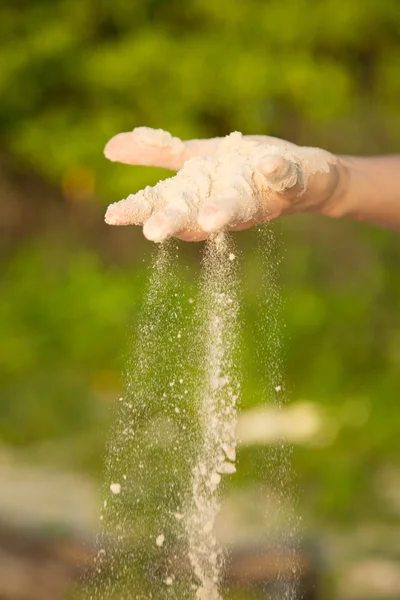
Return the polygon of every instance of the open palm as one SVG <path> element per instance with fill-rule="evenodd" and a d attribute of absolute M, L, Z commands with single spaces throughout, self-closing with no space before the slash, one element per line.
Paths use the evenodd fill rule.
<path fill-rule="evenodd" d="M 324 150 L 300 147 L 280 139 L 266 136 L 244 136 L 236 132 L 224 138 L 182 141 L 161 130 L 139 127 L 130 132 L 118 134 L 109 141 L 105 148 L 105 156 L 111 160 L 132 165 L 156 166 L 178 171 L 176 175 L 158 183 L 109 206 L 105 218 L 107 223 L 113 225 L 143 225 L 143 233 L 149 240 L 160 242 L 174 236 L 187 241 L 198 241 L 207 238 L 211 233 L 222 229 L 233 230 L 245 229 L 255 224 L 294 212 L 312 212 L 315 206 L 328 202 L 337 186 L 338 176 L 335 157 Z"/>

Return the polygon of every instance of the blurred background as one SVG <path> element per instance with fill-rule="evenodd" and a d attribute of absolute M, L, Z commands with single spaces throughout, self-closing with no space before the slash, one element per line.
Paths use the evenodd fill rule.
<path fill-rule="evenodd" d="M 0 226 L 1 270 L 0 317 L 0 598 L 8 600 L 54 600 L 66 598 L 77 568 L 88 559 L 81 541 L 90 541 L 96 532 L 105 446 L 122 383 L 121 374 L 130 329 L 141 303 L 153 249 L 138 228 L 110 228 L 102 222 L 106 205 L 170 174 L 166 171 L 107 163 L 101 151 L 113 134 L 143 125 L 167 130 L 184 139 L 225 135 L 232 131 L 272 135 L 339 153 L 367 155 L 400 151 L 400 6 L 398 0 L 114 0 L 3 0 L 0 17 Z M 263 355 L 254 360 L 254 340 L 258 334 L 259 274 L 255 231 L 236 235 L 243 265 L 242 315 L 244 379 L 241 411 L 242 459 L 229 493 L 260 508 L 257 492 L 267 476 L 257 466 L 263 451 L 283 432 L 294 445 L 292 459 L 304 538 L 313 547 L 312 585 L 316 598 L 381 599 L 400 598 L 400 322 L 399 239 L 398 234 L 351 222 L 296 215 L 272 226 L 278 242 L 269 259 L 276 264 L 282 300 L 279 306 L 285 341 L 283 383 L 289 401 L 278 417 L 259 394 Z M 198 275 L 202 244 L 179 244 L 183 275 L 189 290 Z"/>

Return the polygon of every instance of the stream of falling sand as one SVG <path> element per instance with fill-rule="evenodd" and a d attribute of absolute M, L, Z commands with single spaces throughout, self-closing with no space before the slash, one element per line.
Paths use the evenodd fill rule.
<path fill-rule="evenodd" d="M 239 319 L 237 260 L 231 236 L 220 233 L 205 243 L 200 283 L 200 295 L 195 319 L 190 315 L 184 316 L 184 303 L 193 304 L 193 298 L 187 298 L 178 276 L 177 243 L 173 241 L 157 246 L 133 345 L 125 368 L 125 390 L 118 403 L 118 413 L 107 451 L 103 509 L 101 516 L 103 530 L 98 540 L 95 577 L 86 588 L 85 600 L 222 600 L 221 579 L 224 562 L 224 551 L 215 534 L 215 525 L 220 509 L 223 478 L 235 473 L 237 406 L 240 390 L 238 361 Z M 282 372 L 279 323 L 276 307 L 280 300 L 275 271 L 269 256 L 273 239 L 271 231 L 263 229 L 260 234 L 261 261 L 265 277 L 259 293 L 262 310 L 260 336 L 270 348 L 261 393 L 280 408 L 285 392 L 281 379 Z M 266 477 L 277 493 L 280 507 L 291 503 L 292 478 L 289 449 L 283 440 L 270 449 Z M 283 547 L 293 542 L 297 529 L 295 513 L 285 513 L 284 518 L 289 519 L 287 539 L 283 540 Z M 282 581 L 285 600 L 297 598 L 294 584 Z M 294 572 L 297 568 L 295 549 L 291 549 Z"/>
<path fill-rule="evenodd" d="M 284 338 L 282 327 L 286 327 L 281 316 L 283 300 L 279 284 L 279 271 L 282 259 L 277 240 L 277 233 L 273 223 L 267 223 L 257 228 L 257 262 L 261 268 L 258 301 L 259 318 L 257 324 L 259 335 L 259 341 L 255 346 L 257 364 L 264 366 L 259 373 L 258 386 L 263 400 L 267 397 L 270 406 L 280 411 L 284 409 L 288 399 L 286 386 L 282 378 L 284 371 Z M 280 536 L 275 542 L 276 552 L 289 557 L 292 577 L 288 577 L 287 573 L 278 571 L 276 584 L 279 586 L 283 600 L 296 600 L 299 596 L 299 581 L 297 576 L 300 572 L 299 556 L 301 531 L 300 523 L 301 519 L 297 511 L 297 499 L 295 491 L 292 458 L 293 447 L 287 440 L 282 438 L 265 448 L 267 456 L 264 480 L 266 487 L 264 491 L 265 499 L 271 494 L 272 489 L 275 500 L 275 515 L 267 514 L 265 520 L 280 523 Z"/>
<path fill-rule="evenodd" d="M 148 600 L 162 596 L 166 589 L 171 591 L 168 597 L 185 598 L 187 593 L 174 586 L 176 569 L 172 562 L 175 547 L 185 545 L 179 526 L 188 477 L 186 462 L 191 460 L 191 430 L 186 426 L 191 416 L 185 417 L 189 389 L 184 378 L 183 325 L 180 281 L 177 275 L 176 244 L 172 241 L 157 247 L 155 251 L 145 295 L 137 325 L 133 333 L 125 368 L 124 391 L 117 404 L 117 414 L 106 452 L 105 467 L 104 502 L 100 518 L 102 526 L 97 542 L 96 571 L 94 578 L 85 581 L 84 597 L 93 600 Z"/>
<path fill-rule="evenodd" d="M 236 271 L 237 260 L 229 237 L 220 233 L 205 243 L 195 335 L 192 316 L 183 317 L 183 303 L 194 301 L 185 297 L 177 275 L 177 249 L 175 241 L 160 245 L 156 251 L 133 345 L 126 365 L 124 393 L 119 400 L 116 420 L 107 450 L 103 508 L 101 513 L 102 531 L 98 538 L 95 577 L 86 588 L 85 598 L 92 600 L 147 600 L 163 598 L 178 600 L 221 600 L 220 582 L 224 556 L 215 536 L 214 525 L 220 509 L 220 485 L 222 476 L 235 473 L 237 401 L 239 392 L 236 359 L 238 332 L 238 311 Z"/>
<path fill-rule="evenodd" d="M 237 260 L 231 237 L 225 234 L 218 234 L 206 242 L 203 259 L 197 317 L 184 316 L 184 305 L 195 301 L 186 297 L 178 275 L 177 245 L 173 241 L 158 246 L 155 253 L 141 313 L 125 370 L 125 394 L 119 399 L 117 417 L 107 450 L 103 508 L 101 513 L 102 531 L 97 541 L 96 573 L 84 590 L 84 600 L 222 600 L 221 579 L 224 562 L 224 551 L 215 534 L 215 524 L 220 510 L 222 477 L 235 473 L 237 405 L 240 389 L 238 374 L 239 305 L 237 295 Z M 280 409 L 286 393 L 282 381 L 282 355 L 280 325 L 277 308 L 281 298 L 276 282 L 276 256 L 270 261 L 274 237 L 269 229 L 264 228 L 259 232 L 260 261 L 264 278 L 260 288 L 261 317 L 259 335 L 269 349 L 263 384 L 260 379 L 260 393 Z M 295 512 L 282 508 L 291 505 L 292 477 L 289 448 L 283 440 L 268 450 L 265 494 L 273 486 L 288 527 L 280 550 L 290 551 L 293 574 L 297 571 L 296 550 L 293 544 L 298 528 Z M 296 582 L 286 581 L 283 573 L 280 584 L 285 600 L 297 598 Z"/>
<path fill-rule="evenodd" d="M 236 292 L 236 257 L 232 249 L 232 242 L 225 234 L 221 233 L 207 242 L 203 262 L 199 316 L 202 324 L 199 330 L 201 342 L 203 346 L 202 357 L 203 370 L 198 407 L 200 414 L 200 445 L 192 479 L 192 493 L 188 500 L 186 526 L 190 562 L 199 583 L 196 592 L 197 600 L 221 600 L 220 578 L 223 561 L 223 551 L 216 539 L 214 529 L 216 518 L 220 510 L 219 486 L 223 475 L 235 473 L 237 406 L 240 385 L 237 379 L 237 366 L 235 362 L 238 334 L 238 302 Z"/>

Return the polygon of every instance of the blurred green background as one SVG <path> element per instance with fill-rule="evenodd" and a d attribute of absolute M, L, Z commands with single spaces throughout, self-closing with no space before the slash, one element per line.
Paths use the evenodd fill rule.
<path fill-rule="evenodd" d="M 113 134 L 143 125 L 167 130 L 184 139 L 225 135 L 232 131 L 276 135 L 300 144 L 320 146 L 337 153 L 365 155 L 398 152 L 400 141 L 400 6 L 398 0 L 131 0 L 2 1 L 0 24 L 0 240 L 2 272 L 0 298 L 0 437 L 3 475 L 12 465 L 32 464 L 100 480 L 105 444 L 114 402 L 121 388 L 121 370 L 130 327 L 141 303 L 153 248 L 136 228 L 108 228 L 102 220 L 106 205 L 170 174 L 165 171 L 107 163 L 101 151 Z M 300 511 L 310 532 L 322 543 L 334 597 L 364 598 L 363 581 L 371 598 L 399 597 L 400 523 L 400 449 L 398 396 L 400 388 L 400 282 L 398 276 L 400 245 L 398 234 L 351 222 L 294 216 L 272 226 L 280 242 L 269 260 L 282 256 L 277 271 L 281 288 L 285 346 L 284 378 L 294 422 L 286 427 L 295 445 L 293 457 Z M 236 235 L 243 267 L 243 357 L 245 374 L 242 412 L 260 404 L 259 374 L 262 356 L 254 359 L 254 341 L 258 330 L 259 278 L 255 231 Z M 188 290 L 199 272 L 201 244 L 179 244 Z M 295 434 L 305 419 L 312 423 L 309 435 Z M 257 471 L 249 469 L 236 477 L 257 480 Z M 393 582 L 381 590 L 379 581 Z M 252 465 L 251 454 L 242 463 Z"/>

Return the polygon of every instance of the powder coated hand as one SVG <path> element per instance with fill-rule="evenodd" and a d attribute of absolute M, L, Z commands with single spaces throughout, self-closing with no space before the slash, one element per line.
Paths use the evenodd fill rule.
<path fill-rule="evenodd" d="M 340 186 L 340 170 L 335 156 L 317 148 L 304 148 L 276 138 L 264 136 L 243 136 L 238 132 L 224 138 L 182 141 L 163 131 L 140 127 L 131 132 L 118 134 L 109 141 L 105 148 L 105 156 L 111 160 L 133 165 L 157 166 L 179 171 L 175 176 L 160 182 L 153 187 L 148 187 L 108 207 L 105 220 L 110 225 L 143 225 L 143 233 L 150 241 L 161 242 L 173 236 L 189 241 L 198 241 L 206 238 L 213 232 L 223 229 L 238 231 L 282 215 L 297 212 L 320 212 L 322 207 L 328 207 Z"/>

